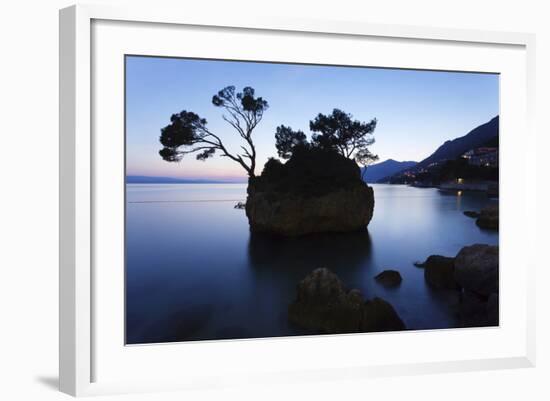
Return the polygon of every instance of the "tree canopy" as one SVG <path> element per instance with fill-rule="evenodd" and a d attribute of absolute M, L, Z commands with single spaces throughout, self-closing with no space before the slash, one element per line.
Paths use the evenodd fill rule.
<path fill-rule="evenodd" d="M 285 159 L 289 159 L 292 155 L 296 147 L 305 147 L 309 146 L 306 135 L 301 131 L 294 131 L 289 127 L 282 125 L 278 127 L 277 126 L 275 136 L 276 142 L 276 146 L 279 157 Z"/>
<path fill-rule="evenodd" d="M 187 154 L 195 154 L 197 160 L 205 160 L 213 156 L 218 151 L 222 157 L 227 157 L 241 165 L 250 177 L 255 177 L 256 157 L 256 150 L 252 138 L 253 131 L 262 119 L 264 111 L 269 107 L 268 102 L 261 97 L 255 97 L 255 90 L 251 87 L 246 87 L 240 92 L 236 92 L 234 86 L 227 86 L 212 97 L 212 105 L 224 109 L 223 119 L 236 130 L 239 135 L 244 141 L 240 153 L 231 153 L 223 143 L 221 137 L 207 129 L 207 120 L 193 112 L 184 110 L 171 116 L 169 125 L 161 129 L 160 141 L 163 147 L 159 152 L 160 156 L 167 162 L 179 162 Z"/>
<path fill-rule="evenodd" d="M 373 119 L 369 122 L 362 122 L 358 120 L 353 120 L 353 116 L 338 109 L 334 109 L 331 114 L 327 115 L 319 113 L 315 119 L 309 122 L 310 130 L 314 133 L 312 136 L 312 143 L 316 146 L 333 149 L 349 159 L 354 158 L 355 154 L 360 151 L 373 144 L 375 141 L 373 134 L 377 124 L 377 120 Z"/>
<path fill-rule="evenodd" d="M 334 109 L 331 114 L 326 115 L 319 113 L 309 124 L 310 129 L 313 133 L 310 144 L 307 140 L 306 135 L 301 131 L 295 131 L 284 125 L 277 127 L 275 135 L 277 152 L 282 159 L 288 159 L 297 147 L 313 147 L 334 150 L 346 158 L 355 160 L 359 164 L 365 167 L 377 160 L 378 156 L 374 154 L 367 148 L 376 142 L 373 135 L 378 120 L 374 119 L 368 122 L 362 122 L 358 120 L 354 120 L 352 115 L 339 109 Z"/>

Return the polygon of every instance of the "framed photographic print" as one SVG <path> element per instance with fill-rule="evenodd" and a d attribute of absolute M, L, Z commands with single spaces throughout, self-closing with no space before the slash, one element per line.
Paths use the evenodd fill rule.
<path fill-rule="evenodd" d="M 534 39 L 532 35 L 284 19 L 257 19 L 254 23 L 149 10 L 75 6 L 60 12 L 60 178 L 61 182 L 60 263 L 60 388 L 73 395 L 194 388 L 411 373 L 531 366 L 534 362 L 532 229 L 534 222 L 531 127 Z"/>

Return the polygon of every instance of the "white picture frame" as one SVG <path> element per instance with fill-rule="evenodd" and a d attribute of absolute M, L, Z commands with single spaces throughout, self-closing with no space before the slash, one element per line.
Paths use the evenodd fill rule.
<path fill-rule="evenodd" d="M 282 383 L 300 380 L 326 380 L 332 378 L 358 378 L 372 376 L 428 373 L 535 366 L 534 312 L 534 268 L 536 261 L 528 258 L 533 254 L 526 249 L 534 244 L 535 221 L 534 194 L 529 193 L 536 184 L 527 171 L 534 171 L 535 135 L 533 131 L 534 89 L 534 36 L 529 34 L 402 26 L 376 25 L 367 23 L 266 18 L 227 20 L 222 16 L 187 15 L 182 11 L 151 8 L 113 8 L 106 6 L 79 5 L 60 10 L 60 322 L 60 390 L 74 396 L 139 391 L 156 391 L 172 389 L 206 388 L 247 383 Z M 411 355 L 399 362 L 381 357 L 372 363 L 351 358 L 336 360 L 335 353 L 328 352 L 326 365 L 308 366 L 304 364 L 292 369 L 286 368 L 284 359 L 279 361 L 275 370 L 257 368 L 255 372 L 243 367 L 230 374 L 231 365 L 253 363 L 253 359 L 242 362 L 234 360 L 211 374 L 200 368 L 184 370 L 184 377 L 160 375 L 146 380 L 148 372 L 133 381 L 131 368 L 126 376 L 109 375 L 105 380 L 98 380 L 97 352 L 108 353 L 104 341 L 97 345 L 95 340 L 108 337 L 109 320 L 101 315 L 101 307 L 94 304 L 94 292 L 109 279 L 103 274 L 99 279 L 94 269 L 101 258 L 109 257 L 109 253 L 98 256 L 94 252 L 94 238 L 98 216 L 94 194 L 98 187 L 94 178 L 99 161 L 97 156 L 104 153 L 103 145 L 94 140 L 93 122 L 94 112 L 92 77 L 97 66 L 94 57 L 104 41 L 93 42 L 94 23 L 100 21 L 152 24 L 164 28 L 203 27 L 209 29 L 226 29 L 292 35 L 306 34 L 310 37 L 397 40 L 476 48 L 484 52 L 484 46 L 510 50 L 520 72 L 504 93 L 510 93 L 514 87 L 522 94 L 515 100 L 518 111 L 514 111 L 511 103 L 501 106 L 509 114 L 502 131 L 505 145 L 508 128 L 521 129 L 524 133 L 524 144 L 515 149 L 522 166 L 514 170 L 506 167 L 510 162 L 504 155 L 501 181 L 505 183 L 510 177 L 525 184 L 525 194 L 509 196 L 509 207 L 501 208 L 504 219 L 503 229 L 524 224 L 525 230 L 522 241 L 507 255 L 510 261 L 517 261 L 523 253 L 521 278 L 515 283 L 522 299 L 516 311 L 522 322 L 484 331 L 466 330 L 443 334 L 465 344 L 483 336 L 489 343 L 493 338 L 499 347 L 485 353 L 473 351 L 465 357 L 422 361 Z M 273 347 L 276 353 L 283 356 L 298 345 L 304 354 L 313 355 L 322 347 L 327 349 L 353 343 L 355 347 L 366 341 L 378 341 L 395 335 L 391 333 L 374 336 L 330 336 L 322 342 L 316 338 L 299 339 L 255 340 L 219 344 L 212 342 L 185 348 L 186 355 L 226 355 L 226 359 L 245 353 L 259 353 L 267 346 Z M 147 347 L 146 354 L 134 351 L 127 361 L 158 361 L 166 357 L 169 345 Z M 425 344 L 424 337 L 431 341 L 442 341 L 440 333 L 417 332 L 402 340 Z M 500 72 L 498 65 L 488 63 L 483 71 Z M 508 213 L 514 205 L 522 209 L 519 217 Z M 445 69 L 445 62 L 437 67 L 433 62 L 424 68 Z M 107 361 L 119 369 L 121 360 L 112 359 Z M 113 41 L 113 47 L 127 39 L 120 36 Z M 515 334 L 497 338 L 509 329 Z M 114 285 L 108 291 L 124 290 Z M 99 322 L 102 328 L 99 336 L 96 327 Z M 155 38 L 151 37 L 149 45 L 154 47 Z M 275 356 L 265 353 L 266 361 Z M 334 357 L 334 369 L 329 365 Z M 505 352 L 505 346 L 514 351 Z M 167 35 L 159 29 L 159 35 Z"/>

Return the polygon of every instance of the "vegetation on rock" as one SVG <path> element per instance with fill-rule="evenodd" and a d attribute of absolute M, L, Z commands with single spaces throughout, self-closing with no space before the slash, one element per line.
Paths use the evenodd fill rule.
<path fill-rule="evenodd" d="M 207 120 L 193 112 L 184 110 L 171 116 L 169 125 L 161 129 L 160 141 L 163 146 L 159 153 L 164 160 L 170 162 L 179 162 L 186 154 L 196 154 L 196 159 L 203 161 L 213 156 L 217 151 L 223 157 L 227 157 L 240 165 L 250 177 L 255 177 L 256 157 L 256 150 L 252 137 L 253 131 L 263 118 L 263 114 L 269 107 L 268 102 L 261 97 L 256 97 L 254 88 L 248 87 L 243 88 L 242 92 L 236 92 L 234 86 L 227 86 L 212 97 L 212 104 L 216 107 L 222 108 L 225 112 L 223 118 L 238 134 L 245 142 L 241 147 L 242 153 L 231 153 L 224 144 L 220 136 L 210 131 L 207 126 Z"/>
<path fill-rule="evenodd" d="M 289 236 L 296 236 L 314 233 L 359 231 L 366 228 L 372 217 L 374 205 L 373 189 L 361 180 L 359 168 L 355 162 L 330 149 L 304 147 L 295 150 L 290 159 L 284 164 L 272 158 L 267 162 L 261 175 L 249 179 L 246 210 L 251 230 L 255 232 L 266 232 Z"/>

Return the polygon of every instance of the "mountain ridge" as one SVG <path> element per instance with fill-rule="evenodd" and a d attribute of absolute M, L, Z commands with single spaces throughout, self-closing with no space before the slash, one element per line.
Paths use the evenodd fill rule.
<path fill-rule="evenodd" d="M 499 129 L 499 117 L 498 115 L 485 123 L 478 126 L 470 131 L 465 135 L 454 139 L 446 141 L 441 145 L 429 156 L 417 164 L 415 168 L 427 167 L 430 163 L 446 160 L 453 160 L 460 156 L 467 151 L 474 148 L 479 147 L 490 141 L 493 137 L 498 137 Z"/>
<path fill-rule="evenodd" d="M 372 165 L 367 168 L 363 168 L 362 171 L 364 172 L 363 176 L 363 180 L 368 183 L 375 183 L 384 178 L 398 173 L 404 170 L 415 166 L 418 163 L 415 161 L 397 161 L 391 158 L 382 162 Z"/>

